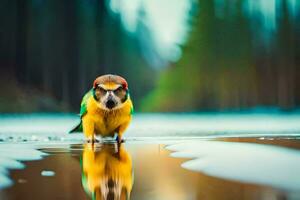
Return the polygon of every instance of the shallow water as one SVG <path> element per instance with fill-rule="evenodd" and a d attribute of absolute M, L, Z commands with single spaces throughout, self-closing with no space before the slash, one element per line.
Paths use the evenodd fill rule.
<path fill-rule="evenodd" d="M 129 141 L 119 147 L 115 144 L 98 144 L 93 147 L 91 145 L 60 143 L 49 145 L 33 145 L 42 152 L 47 154 L 42 160 L 24 161 L 26 168 L 21 170 L 10 170 L 9 175 L 14 182 L 13 186 L 0 190 L 0 199 L 90 199 L 94 196 L 99 200 L 102 194 L 110 197 L 106 199 L 114 199 L 111 197 L 124 197 L 129 194 L 131 199 L 143 199 L 148 200 L 159 199 L 172 199 L 176 200 L 189 199 L 299 199 L 299 191 L 291 191 L 274 187 L 252 183 L 242 182 L 207 175 L 201 172 L 196 172 L 184 169 L 180 165 L 188 159 L 170 157 L 170 151 L 166 150 L 165 145 L 139 141 L 135 142 Z M 254 142 L 269 143 L 276 146 L 275 140 L 279 144 L 283 144 L 289 146 L 289 148 L 300 148 L 300 141 L 289 138 L 270 138 L 266 139 L 258 138 L 226 138 L 222 140 L 230 141 L 243 140 L 243 142 Z M 44 176 L 45 172 L 51 173 L 51 176 Z"/>
<path fill-rule="evenodd" d="M 300 114 L 261 113 L 239 114 L 141 114 L 135 115 L 131 126 L 126 133 L 126 142 L 119 148 L 109 140 L 105 140 L 103 145 L 99 144 L 93 146 L 84 144 L 84 138 L 82 134 L 67 134 L 68 130 L 78 121 L 78 117 L 73 115 L 4 115 L 0 117 L 0 199 L 93 199 L 106 199 L 124 199 L 128 196 L 134 200 L 161 200 L 170 199 L 174 200 L 213 199 L 300 199 L 300 192 L 298 187 L 300 166 L 297 159 L 300 155 Z M 253 142 L 258 145 L 248 145 Z"/>

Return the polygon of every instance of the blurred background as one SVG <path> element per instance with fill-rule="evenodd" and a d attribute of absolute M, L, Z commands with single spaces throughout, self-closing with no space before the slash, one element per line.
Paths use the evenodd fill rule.
<path fill-rule="evenodd" d="M 0 0 L 0 112 L 78 112 L 81 98 L 91 87 L 93 81 L 97 76 L 108 73 L 119 74 L 128 80 L 131 94 L 137 111 L 189 112 L 264 109 L 291 111 L 297 109 L 300 103 L 300 0 L 294 0 L 129 0 L 14 0 Z"/>

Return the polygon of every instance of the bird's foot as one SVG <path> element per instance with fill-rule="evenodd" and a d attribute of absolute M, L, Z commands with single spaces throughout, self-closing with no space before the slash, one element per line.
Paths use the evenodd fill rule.
<path fill-rule="evenodd" d="M 88 143 L 94 144 L 95 143 L 99 143 L 100 141 L 98 139 L 94 138 L 89 138 L 85 141 Z"/>
<path fill-rule="evenodd" d="M 122 138 L 118 136 L 116 138 L 117 143 L 120 144 L 125 142 L 126 141 Z"/>

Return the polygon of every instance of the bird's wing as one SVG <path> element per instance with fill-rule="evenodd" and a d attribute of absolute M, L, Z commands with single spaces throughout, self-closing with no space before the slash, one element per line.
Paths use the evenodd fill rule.
<path fill-rule="evenodd" d="M 87 102 L 89 98 L 93 95 L 93 90 L 91 89 L 90 91 L 85 94 L 81 102 L 80 112 L 79 116 L 80 114 L 80 119 L 82 119 L 82 118 L 87 112 Z M 82 126 L 82 120 L 80 120 L 80 123 L 71 130 L 70 129 L 69 133 L 81 132 L 83 131 Z"/>
<path fill-rule="evenodd" d="M 82 175 L 81 180 L 83 187 L 84 190 L 88 196 L 92 199 L 96 199 L 95 197 L 95 193 L 91 191 L 90 190 L 88 185 L 88 181 L 86 176 L 83 170 L 83 159 L 81 155 L 80 159 L 81 175 Z"/>
<path fill-rule="evenodd" d="M 85 94 L 81 102 L 80 115 L 81 119 L 87 112 L 87 104 L 88 100 L 93 94 L 93 90 L 91 89 L 90 91 Z"/>
<path fill-rule="evenodd" d="M 131 116 L 134 112 L 134 107 L 130 97 L 129 92 L 128 93 L 128 98 L 130 102 L 131 106 L 130 107 L 130 114 Z"/>
<path fill-rule="evenodd" d="M 130 110 L 130 114 L 131 116 L 134 112 L 134 108 L 132 103 Z"/>

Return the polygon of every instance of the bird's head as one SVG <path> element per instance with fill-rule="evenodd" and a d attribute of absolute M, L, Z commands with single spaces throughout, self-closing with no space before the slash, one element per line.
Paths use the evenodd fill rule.
<path fill-rule="evenodd" d="M 93 84 L 93 95 L 95 100 L 100 104 L 102 108 L 106 110 L 110 110 L 117 109 L 122 107 L 124 102 L 128 99 L 129 94 L 127 81 L 122 77 L 121 76 L 108 74 L 109 75 L 98 76 L 100 77 L 96 78 Z"/>

